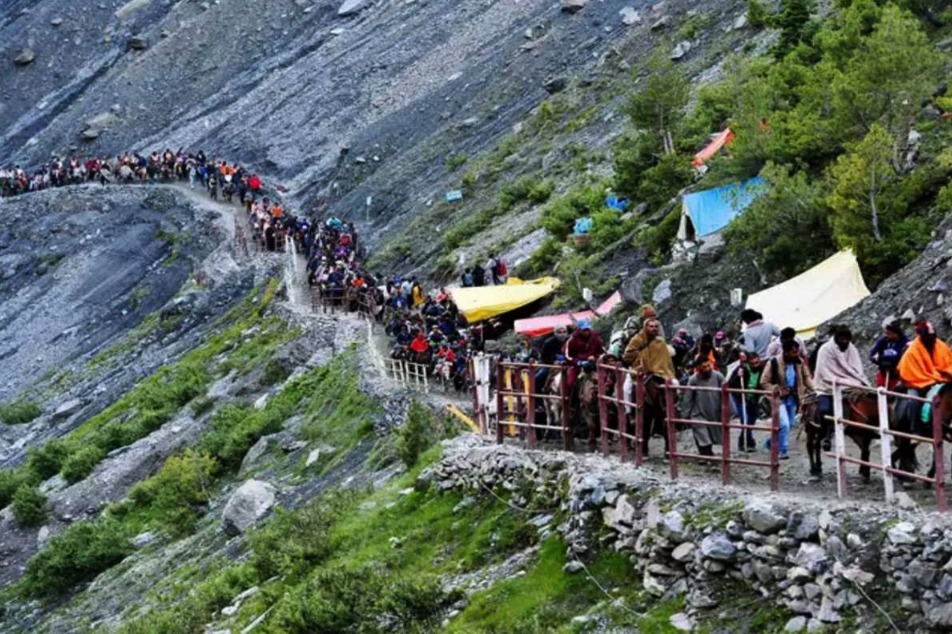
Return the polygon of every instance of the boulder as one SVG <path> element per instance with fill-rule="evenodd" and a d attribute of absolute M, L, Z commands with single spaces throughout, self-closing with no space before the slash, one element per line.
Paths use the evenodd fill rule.
<path fill-rule="evenodd" d="M 642 21 L 640 13 L 634 7 L 625 7 L 619 11 L 624 25 L 629 26 L 638 24 Z"/>
<path fill-rule="evenodd" d="M 689 41 L 683 41 L 678 43 L 675 48 L 672 52 L 670 58 L 673 60 L 679 60 L 685 57 L 689 53 L 692 48 L 692 43 Z"/>
<path fill-rule="evenodd" d="M 801 632 L 805 630 L 807 626 L 808 617 L 801 616 L 797 616 L 790 619 L 785 626 L 784 632 L 793 633 Z"/>
<path fill-rule="evenodd" d="M 679 511 L 672 511 L 663 515 L 658 522 L 658 531 L 660 535 L 673 543 L 679 543 L 687 541 L 687 533 L 683 516 Z"/>
<path fill-rule="evenodd" d="M 235 536 L 242 534 L 268 513 L 274 505 L 276 500 L 274 487 L 268 483 L 253 479 L 247 481 L 232 494 L 227 503 L 222 515 L 223 528 L 228 535 Z"/>
<path fill-rule="evenodd" d="M 543 84 L 543 88 L 550 94 L 554 94 L 562 91 L 566 89 L 568 85 L 568 78 L 561 76 L 557 76 L 546 79 Z"/>
<path fill-rule="evenodd" d="M 30 48 L 25 48 L 21 53 L 14 58 L 14 63 L 18 66 L 26 66 L 33 63 L 36 59 L 36 55 L 34 51 Z"/>
<path fill-rule="evenodd" d="M 783 514 L 779 513 L 768 505 L 761 502 L 752 502 L 745 507 L 742 513 L 743 520 L 750 528 L 764 534 L 771 534 L 777 532 L 786 526 L 788 522 L 787 518 Z"/>
<path fill-rule="evenodd" d="M 344 17 L 357 14 L 371 4 L 371 0 L 345 0 L 340 6 L 337 13 L 338 17 Z"/>
<path fill-rule="evenodd" d="M 145 50 L 149 48 L 150 42 L 148 38 L 144 36 L 132 36 L 126 41 L 127 50 Z"/>
<path fill-rule="evenodd" d="M 57 17 L 52 18 L 50 21 L 50 25 L 54 27 L 57 27 L 63 24 L 63 18 L 57 16 Z"/>
<path fill-rule="evenodd" d="M 589 0 L 562 0 L 561 7 L 562 12 L 573 14 L 583 9 L 587 4 Z"/>
<path fill-rule="evenodd" d="M 684 542 L 674 549 L 671 554 L 672 559 L 680 563 L 685 563 L 692 560 L 695 552 L 697 548 L 696 545 L 690 542 Z"/>
<path fill-rule="evenodd" d="M 52 420 L 63 420 L 71 417 L 83 407 L 82 401 L 78 399 L 70 399 L 57 407 L 52 416 Z"/>
<path fill-rule="evenodd" d="M 703 557 L 710 559 L 721 561 L 729 561 L 733 559 L 736 554 L 737 550 L 736 546 L 729 540 L 725 533 L 714 533 L 704 538 L 700 545 L 700 551 Z"/>
<path fill-rule="evenodd" d="M 157 542 L 159 537 L 155 533 L 147 531 L 139 534 L 132 538 L 130 542 L 134 548 L 139 549 L 144 548 Z"/>
<path fill-rule="evenodd" d="M 652 300 L 654 305 L 659 305 L 665 302 L 671 298 L 673 294 L 672 287 L 672 280 L 668 278 L 660 282 L 655 288 L 652 294 Z"/>
<path fill-rule="evenodd" d="M 889 542 L 894 545 L 901 545 L 914 544 L 917 540 L 915 533 L 915 526 L 908 522 L 901 522 L 887 530 L 887 537 Z"/>

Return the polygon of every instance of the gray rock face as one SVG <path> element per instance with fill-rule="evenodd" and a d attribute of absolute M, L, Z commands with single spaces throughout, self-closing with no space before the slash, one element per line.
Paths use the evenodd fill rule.
<path fill-rule="evenodd" d="M 339 8 L 337 14 L 340 17 L 344 17 L 356 14 L 366 8 L 371 4 L 372 0 L 344 0 L 344 1 Z"/>
<path fill-rule="evenodd" d="M 276 500 L 274 487 L 268 483 L 256 480 L 248 480 L 229 498 L 222 515 L 222 522 L 223 528 L 227 534 L 234 536 L 240 535 L 252 527 L 271 510 Z"/>

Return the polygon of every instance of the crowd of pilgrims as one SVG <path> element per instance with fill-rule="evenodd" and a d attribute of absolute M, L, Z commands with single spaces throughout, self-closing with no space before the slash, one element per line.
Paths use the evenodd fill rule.
<path fill-rule="evenodd" d="M 80 158 L 75 156 L 66 158 L 53 157 L 49 162 L 35 169 L 25 169 L 19 165 L 0 167 L 0 194 L 6 197 L 57 187 L 87 183 L 98 183 L 105 185 L 112 183 L 128 184 L 133 183 L 187 181 L 192 188 L 199 186 L 208 189 L 213 198 L 222 197 L 230 201 L 237 197 L 240 202 L 257 196 L 261 192 L 262 182 L 260 177 L 238 164 L 219 159 L 209 160 L 204 151 L 190 152 L 166 150 L 148 153 L 126 152 L 113 158 L 105 157 Z"/>

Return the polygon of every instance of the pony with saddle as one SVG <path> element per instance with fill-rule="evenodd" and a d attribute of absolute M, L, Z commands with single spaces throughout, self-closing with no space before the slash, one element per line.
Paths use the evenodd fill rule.
<path fill-rule="evenodd" d="M 842 405 L 843 416 L 847 420 L 858 425 L 845 425 L 844 434 L 855 442 L 860 451 L 862 461 L 869 462 L 872 441 L 879 438 L 879 413 L 877 396 L 867 391 L 846 389 L 844 393 Z M 830 437 L 834 423 L 829 417 L 821 415 L 815 399 L 803 403 L 803 412 L 802 417 L 807 438 L 807 447 L 810 464 L 810 475 L 817 478 L 822 474 L 822 439 Z M 862 465 L 858 471 L 865 482 L 871 480 L 870 466 Z"/>
<path fill-rule="evenodd" d="M 931 402 L 927 403 L 903 399 L 897 404 L 894 418 L 896 431 L 933 439 L 934 429 L 934 420 L 939 419 L 942 429 L 942 437 L 945 442 L 952 442 L 952 382 L 949 383 L 938 384 L 928 391 L 926 398 Z M 895 455 L 898 459 L 899 469 L 915 473 L 919 465 L 916 449 L 917 442 L 907 438 L 897 438 Z M 934 477 L 936 472 L 935 455 L 927 477 Z"/>

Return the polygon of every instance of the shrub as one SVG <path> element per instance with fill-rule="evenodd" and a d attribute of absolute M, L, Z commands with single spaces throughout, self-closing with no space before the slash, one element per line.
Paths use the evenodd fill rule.
<path fill-rule="evenodd" d="M 0 422 L 9 425 L 16 425 L 28 423 L 38 417 L 42 413 L 42 409 L 36 404 L 32 402 L 20 400 L 5 404 L 0 404 Z"/>
<path fill-rule="evenodd" d="M 537 175 L 528 175 L 504 186 L 500 194 L 500 206 L 503 211 L 509 210 L 518 203 L 525 201 L 531 201 L 537 203 L 546 202 L 554 190 L 554 183 L 548 180 L 543 180 Z"/>
<path fill-rule="evenodd" d="M 605 207 L 605 192 L 604 187 L 597 185 L 589 185 L 574 189 L 550 203 L 543 212 L 542 223 L 548 232 L 560 241 L 564 241 L 572 232 L 575 221 L 579 218 L 591 215 Z"/>
<path fill-rule="evenodd" d="M 450 157 L 446 160 L 446 165 L 448 170 L 452 171 L 456 170 L 467 162 L 467 156 L 464 154 L 457 154 Z"/>
<path fill-rule="evenodd" d="M 25 527 L 34 527 L 42 525 L 48 516 L 47 505 L 47 499 L 37 488 L 25 485 L 21 485 L 14 494 L 12 501 L 12 511 L 19 524 Z"/>
<path fill-rule="evenodd" d="M 434 426 L 431 412 L 416 400 L 413 400 L 410 405 L 406 424 L 397 431 L 396 455 L 409 468 L 415 467 L 419 457 L 433 442 L 432 437 Z"/>
<path fill-rule="evenodd" d="M 274 359 L 269 359 L 264 368 L 262 382 L 263 385 L 268 386 L 276 385 L 289 377 L 291 373 L 284 365 Z"/>
<path fill-rule="evenodd" d="M 69 442 L 64 439 L 53 439 L 38 448 L 31 448 L 28 454 L 26 465 L 27 470 L 33 475 L 36 480 L 41 481 L 48 479 L 59 473 L 64 462 L 71 452 L 72 448 Z"/>
<path fill-rule="evenodd" d="M 760 0 L 747 0 L 747 8 L 746 13 L 749 24 L 756 28 L 761 28 L 769 25 L 771 20 L 771 13 L 764 3 Z"/>
<path fill-rule="evenodd" d="M 208 501 L 211 481 L 218 469 L 217 463 L 209 456 L 189 449 L 179 456 L 170 457 L 157 474 L 134 487 L 130 493 L 130 497 L 137 505 L 150 507 L 174 534 L 182 535 L 191 531 L 203 507 Z"/>
<path fill-rule="evenodd" d="M 668 213 L 658 225 L 646 229 L 636 238 L 636 242 L 646 250 L 650 261 L 656 265 L 661 265 L 667 260 L 679 228 L 681 213 L 680 209 L 676 208 Z"/>
<path fill-rule="evenodd" d="M 132 551 L 128 536 L 117 521 L 106 518 L 89 522 L 82 522 L 71 525 L 63 534 L 53 537 L 45 548 L 29 559 L 22 581 L 22 589 L 27 596 L 39 598 L 64 594 L 78 584 L 91 580 L 123 559 Z"/>
<path fill-rule="evenodd" d="M 250 562 L 260 578 L 265 579 L 279 575 L 301 576 L 305 574 L 326 560 L 334 551 L 330 536 L 331 529 L 345 506 L 343 498 L 331 498 L 312 503 L 290 512 L 279 507 L 269 522 L 262 528 L 253 532 L 248 539 L 251 552 Z"/>
<path fill-rule="evenodd" d="M 4 508 L 10 504 L 16 491 L 26 482 L 26 476 L 25 472 L 10 469 L 0 470 L 0 509 Z"/>
<path fill-rule="evenodd" d="M 61 474 L 66 481 L 70 483 L 74 483 L 85 479 L 92 471 L 106 456 L 106 451 L 99 447 L 94 445 L 89 445 L 82 448 L 69 456 L 63 464 Z"/>

